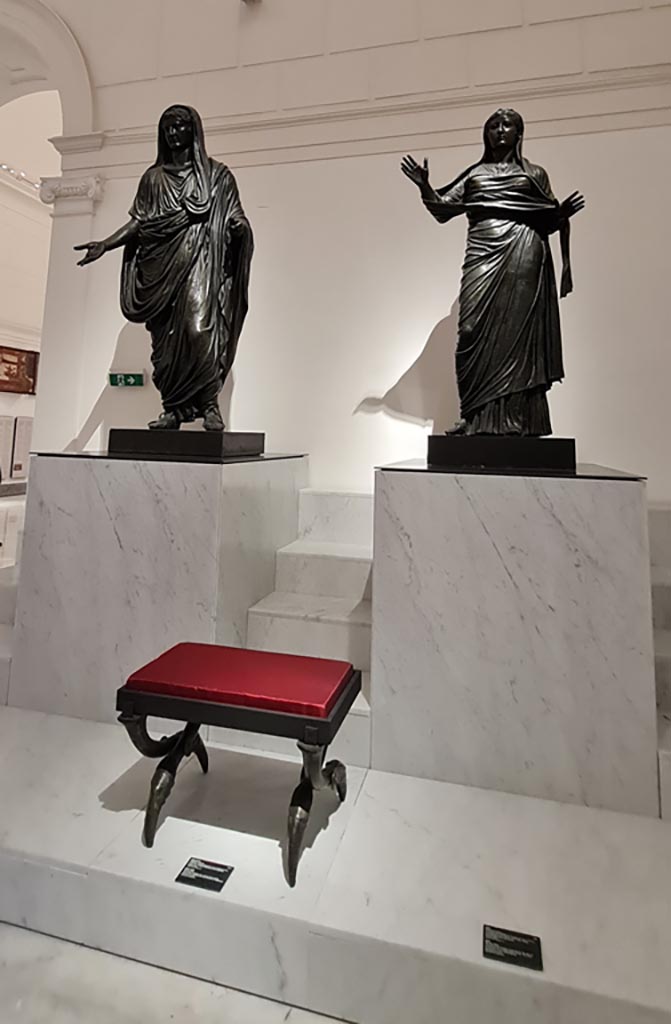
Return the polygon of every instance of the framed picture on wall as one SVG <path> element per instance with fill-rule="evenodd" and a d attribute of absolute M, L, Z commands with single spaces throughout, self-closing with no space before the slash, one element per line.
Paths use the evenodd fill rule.
<path fill-rule="evenodd" d="M 34 395 L 36 391 L 39 352 L 4 346 L 0 346 L 0 392 Z"/>

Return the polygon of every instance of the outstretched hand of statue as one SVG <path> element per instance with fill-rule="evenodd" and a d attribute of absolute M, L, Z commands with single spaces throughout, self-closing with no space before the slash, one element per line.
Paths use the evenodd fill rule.
<path fill-rule="evenodd" d="M 585 204 L 584 198 L 579 192 L 575 191 L 568 196 L 560 205 L 559 209 L 561 217 L 565 219 L 569 219 L 584 208 Z"/>
<path fill-rule="evenodd" d="M 410 155 L 406 155 L 401 162 L 401 169 L 406 176 L 415 184 L 420 188 L 428 186 L 429 180 L 429 170 L 428 159 L 425 157 L 422 165 L 418 164 L 414 158 Z"/>
<path fill-rule="evenodd" d="M 108 249 L 104 241 L 94 241 L 78 245 L 73 247 L 75 251 L 81 251 L 86 250 L 86 255 L 76 264 L 79 266 L 84 266 L 102 257 Z"/>

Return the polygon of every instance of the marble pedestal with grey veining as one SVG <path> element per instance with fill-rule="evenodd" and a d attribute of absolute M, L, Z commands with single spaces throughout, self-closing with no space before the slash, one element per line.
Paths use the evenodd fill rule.
<path fill-rule="evenodd" d="M 307 457 L 266 458 L 223 465 L 82 457 L 36 456 L 31 467 L 8 702 L 17 707 L 101 721 L 115 720 L 115 691 L 133 671 L 178 641 L 245 645 L 247 610 L 274 588 L 275 551 L 297 537 L 298 492 L 307 482 Z"/>
<path fill-rule="evenodd" d="M 659 815 L 655 699 L 645 485 L 637 478 L 535 478 L 389 469 L 376 473 L 371 701 L 373 769 L 633 813 Z"/>

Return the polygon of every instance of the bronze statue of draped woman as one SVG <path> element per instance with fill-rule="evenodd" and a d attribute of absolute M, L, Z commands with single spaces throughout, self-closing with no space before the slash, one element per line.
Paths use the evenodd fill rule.
<path fill-rule="evenodd" d="M 164 412 L 148 426 L 153 429 L 178 429 L 181 424 L 202 417 L 205 430 L 224 430 L 217 399 L 232 365 L 248 305 L 248 287 L 253 246 L 252 231 L 243 210 L 234 176 L 226 166 L 207 155 L 201 118 L 193 108 L 177 104 L 164 111 L 158 125 L 158 152 L 156 162 L 143 173 L 130 212 L 130 221 L 106 239 L 74 247 L 87 253 L 78 265 L 84 266 L 113 248 L 124 247 L 121 283 L 121 309 L 128 321 L 145 324 L 152 338 L 153 381 L 161 395 Z"/>
<path fill-rule="evenodd" d="M 559 230 L 563 262 L 561 297 L 572 291 L 569 251 L 569 219 L 585 206 L 583 197 L 576 191 L 560 204 L 554 197 L 546 171 L 522 157 L 524 125 L 521 116 L 512 109 L 499 109 L 484 124 L 484 152 L 482 158 L 445 187 L 434 190 L 429 183 L 428 160 L 421 165 L 407 155 L 401 165 L 403 171 L 419 188 L 425 207 L 442 224 L 463 213 L 468 217 L 467 249 L 461 279 L 456 370 L 462 417 L 454 433 L 540 436 L 552 433 L 546 392 L 564 376 L 557 292 L 549 236 Z"/>

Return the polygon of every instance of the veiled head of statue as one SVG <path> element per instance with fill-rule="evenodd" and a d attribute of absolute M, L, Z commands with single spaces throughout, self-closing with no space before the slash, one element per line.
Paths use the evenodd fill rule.
<path fill-rule="evenodd" d="M 169 107 L 163 112 L 160 118 L 158 128 L 158 146 L 157 165 L 171 162 L 172 154 L 175 150 L 182 149 L 187 145 L 192 148 L 195 158 L 206 159 L 206 155 L 202 122 L 200 116 L 196 110 L 186 105 L 177 104 Z"/>
<path fill-rule="evenodd" d="M 184 166 L 191 168 L 193 180 L 189 191 L 184 194 L 181 201 L 184 208 L 192 214 L 200 216 L 209 209 L 211 201 L 211 162 L 205 147 L 204 132 L 201 117 L 195 109 L 186 105 L 176 104 L 167 108 L 160 117 L 158 128 L 157 158 L 153 167 L 173 164 L 175 148 L 183 148 L 184 141 L 191 148 L 191 163 Z"/>
<path fill-rule="evenodd" d="M 486 121 L 483 130 L 484 153 L 483 162 L 493 162 L 495 151 L 505 148 L 514 147 L 515 156 L 518 162 L 522 163 L 522 144 L 524 132 L 524 123 L 520 114 L 512 108 L 499 108 Z"/>
<path fill-rule="evenodd" d="M 193 125 L 191 117 L 186 112 L 182 112 L 175 108 L 162 117 L 162 129 L 169 147 L 173 152 L 192 147 L 193 140 Z"/>

